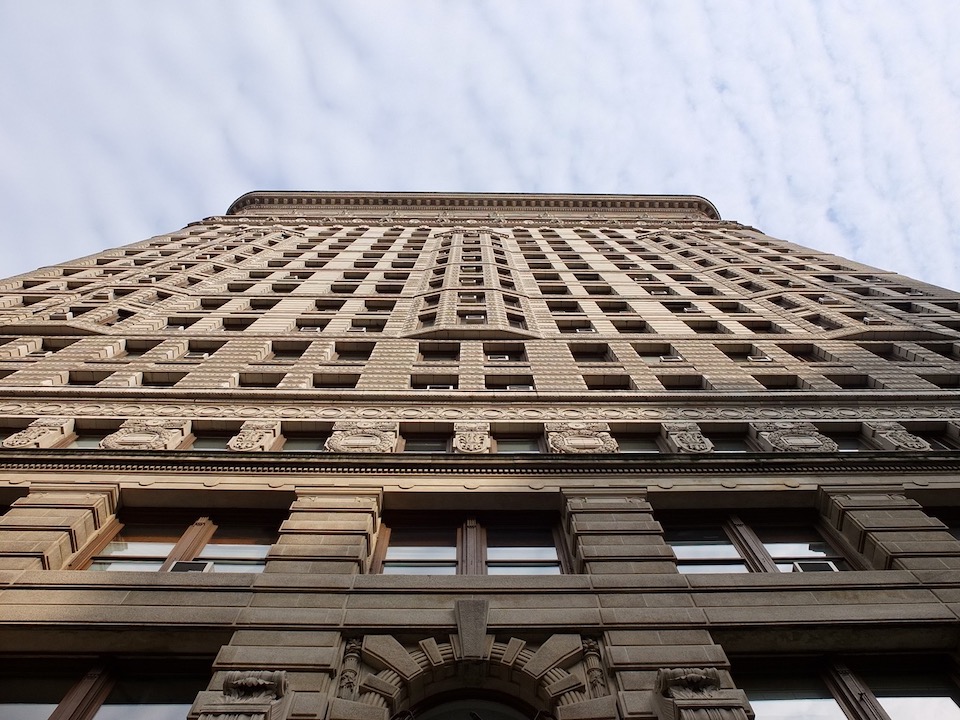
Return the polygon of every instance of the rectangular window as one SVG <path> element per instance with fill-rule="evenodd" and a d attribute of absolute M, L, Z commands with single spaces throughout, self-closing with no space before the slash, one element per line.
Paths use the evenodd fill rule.
<path fill-rule="evenodd" d="M 71 569 L 112 571 L 229 572 L 263 572 L 270 546 L 276 541 L 280 523 L 287 513 L 268 510 L 219 512 L 215 515 L 199 515 L 143 509 L 131 509 L 122 513 L 120 518 L 77 557 L 71 565 Z"/>
<path fill-rule="evenodd" d="M 131 663 L 124 661 L 91 668 L 78 660 L 52 663 L 48 660 L 41 663 L 32 658 L 7 658 L 5 664 L 17 669 L 4 675 L 4 682 L 0 684 L 0 716 L 6 720 L 45 720 L 51 717 L 81 720 L 126 720 L 133 717 L 154 720 L 180 720 L 186 716 L 198 693 L 206 688 L 209 660 L 181 658 Z M 171 673 L 169 665 L 176 666 Z"/>
<path fill-rule="evenodd" d="M 677 568 L 681 573 L 770 572 L 833 572 L 851 569 L 849 564 L 831 544 L 817 526 L 816 513 L 772 511 L 752 515 L 685 512 L 656 514 L 664 528 L 664 539 L 672 548 L 677 559 Z"/>
<path fill-rule="evenodd" d="M 849 658 L 847 662 L 836 662 L 823 658 L 786 661 L 757 657 L 732 660 L 734 681 L 745 692 L 758 719 L 798 718 L 820 720 L 844 720 L 848 718 L 888 718 L 892 720 L 916 720 L 921 717 L 942 720 L 960 720 L 960 689 L 948 673 L 952 663 L 948 657 L 926 656 L 874 656 L 867 658 Z"/>
<path fill-rule="evenodd" d="M 374 564 L 374 572 L 389 574 L 444 575 L 465 574 L 514 575 L 553 575 L 562 573 L 563 563 L 556 520 L 552 515 L 540 513 L 504 513 L 471 515 L 441 520 L 419 513 L 398 512 L 384 517 Z"/>

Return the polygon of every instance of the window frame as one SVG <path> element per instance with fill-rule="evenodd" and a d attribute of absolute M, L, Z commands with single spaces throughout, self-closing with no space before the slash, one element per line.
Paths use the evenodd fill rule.
<path fill-rule="evenodd" d="M 209 515 L 203 514 L 195 517 L 173 542 L 173 547 L 156 570 L 143 570 L 139 572 L 171 572 L 173 567 L 180 562 L 192 562 L 214 563 L 218 561 L 201 558 L 201 554 L 208 548 L 219 544 L 211 542 L 220 526 Z M 94 538 L 72 557 L 64 569 L 86 571 L 99 558 L 108 545 L 118 537 L 126 525 L 114 514 Z M 152 521 L 158 524 L 176 524 L 188 517 L 149 512 L 144 517 L 136 519 L 142 524 L 148 524 Z M 263 572 L 267 559 L 265 555 L 263 564 L 251 565 L 247 572 L 258 573 Z M 280 532 L 277 532 L 270 548 L 278 542 Z M 242 525 L 244 520 L 240 517 L 235 524 Z M 217 572 L 212 567 L 209 572 Z M 235 523 L 226 523 L 227 527 Z"/>
<path fill-rule="evenodd" d="M 910 660 L 906 665 L 913 668 L 919 667 L 922 671 L 902 672 L 903 677 L 915 676 L 932 669 L 936 662 L 939 677 L 952 682 L 954 691 L 952 699 L 960 715 L 960 686 L 957 682 L 957 669 L 954 663 L 947 662 L 947 667 L 940 670 L 939 665 L 940 656 L 936 654 L 914 656 L 877 656 L 869 657 L 843 656 L 836 658 L 812 657 L 787 659 L 779 664 L 776 658 L 755 656 L 742 658 L 732 658 L 732 674 L 735 685 L 749 687 L 750 683 L 741 681 L 746 677 L 802 676 L 821 683 L 844 716 L 856 720 L 874 720 L 892 717 L 884 708 L 880 699 L 884 695 L 869 685 L 870 673 L 878 662 L 881 667 L 889 668 L 892 660 Z M 776 675 L 769 669 L 778 665 Z M 744 690 L 749 700 L 749 690 Z"/>
<path fill-rule="evenodd" d="M 688 511 L 681 514 L 655 513 L 655 517 L 664 525 L 664 534 L 673 529 L 717 527 L 725 534 L 746 568 L 746 573 L 787 573 L 778 567 L 778 560 L 766 546 L 754 528 L 775 525 L 786 527 L 810 528 L 817 533 L 830 550 L 829 554 L 821 560 L 811 558 L 811 562 L 820 561 L 833 563 L 839 572 L 869 569 L 858 554 L 854 552 L 837 532 L 818 515 L 814 517 L 812 513 L 780 512 L 776 509 L 763 511 L 766 518 L 756 513 L 741 514 L 733 512 L 692 513 Z M 702 558 L 696 564 L 713 564 L 712 560 L 735 560 L 731 558 Z M 683 559 L 677 558 L 678 573 L 685 574 L 681 568 L 686 563 Z M 785 559 L 779 559 L 779 564 L 785 564 Z M 839 567 L 837 563 L 842 563 L 847 567 Z M 671 544 L 665 537 L 666 545 Z M 725 563 L 715 562 L 719 566 Z"/>
<path fill-rule="evenodd" d="M 369 573 L 382 575 L 389 562 L 387 555 L 393 531 L 401 529 L 455 530 L 455 575 L 492 575 L 487 571 L 490 563 L 487 550 L 489 546 L 488 529 L 506 529 L 518 532 L 549 530 L 557 557 L 556 561 L 517 560 L 509 566 L 534 567 L 557 566 L 560 575 L 572 574 L 574 566 L 568 554 L 559 519 L 552 514 L 535 512 L 458 513 L 438 523 L 435 513 L 405 512 L 399 513 L 387 513 L 380 526 Z M 539 576 L 539 574 L 518 572 L 511 575 L 518 576 Z M 431 576 L 439 573 L 422 572 L 409 574 Z M 508 566 L 506 560 L 499 566 Z"/>
<path fill-rule="evenodd" d="M 200 658 L 195 656 L 153 657 L 149 659 L 118 657 L 111 660 L 95 659 L 86 656 L 69 658 L 55 664 L 60 675 L 68 681 L 67 689 L 58 700 L 51 702 L 55 707 L 49 716 L 49 720 L 93 720 L 106 704 L 116 686 L 128 680 L 186 679 L 191 678 L 196 679 L 196 691 L 190 701 L 181 704 L 192 705 L 196 699 L 196 694 L 206 689 L 208 684 L 210 658 Z M 50 671 L 47 663 L 35 667 L 35 659 L 15 657 L 8 658 L 21 668 L 24 661 L 28 673 L 44 676 Z M 171 667 L 176 668 L 173 672 L 169 671 Z"/>

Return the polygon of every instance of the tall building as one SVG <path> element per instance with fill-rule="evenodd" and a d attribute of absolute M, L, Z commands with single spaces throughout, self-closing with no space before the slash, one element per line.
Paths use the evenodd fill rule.
<path fill-rule="evenodd" d="M 710 201 L 690 196 L 256 192 L 241 197 L 226 212 L 174 232 L 2 281 L 0 292 L 0 718 L 271 720 L 744 720 L 748 718 L 957 718 L 960 632 L 960 295 L 722 221 Z"/>

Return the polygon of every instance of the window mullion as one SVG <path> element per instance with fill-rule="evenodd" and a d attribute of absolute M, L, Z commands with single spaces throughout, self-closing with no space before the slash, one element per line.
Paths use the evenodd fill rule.
<path fill-rule="evenodd" d="M 552 529 L 552 534 L 557 550 L 558 559 L 560 564 L 560 570 L 562 574 L 571 574 L 576 572 L 574 560 L 571 556 L 570 549 L 565 542 L 566 538 L 563 528 L 555 525 Z"/>
<path fill-rule="evenodd" d="M 462 525 L 458 534 L 458 549 L 460 557 L 459 568 L 459 573 L 472 575 L 479 574 L 485 574 L 485 557 L 483 545 L 482 529 L 475 518 L 468 518 Z"/>
<path fill-rule="evenodd" d="M 841 663 L 832 663 L 824 673 L 824 678 L 829 688 L 846 714 L 854 720 L 891 720 L 868 687 L 845 665 Z"/>
<path fill-rule="evenodd" d="M 749 569 L 755 572 L 779 572 L 775 562 L 754 532 L 736 515 L 731 515 L 723 524 L 724 529 L 739 552 L 744 559 Z"/>
<path fill-rule="evenodd" d="M 384 562 L 389 545 L 391 532 L 390 528 L 381 521 L 374 553 L 371 562 L 371 573 L 382 573 L 384 568 Z"/>
<path fill-rule="evenodd" d="M 49 720 L 91 720 L 109 694 L 114 684 L 115 680 L 104 667 L 99 666 L 92 669 L 74 686 L 70 690 L 50 716 Z"/>
<path fill-rule="evenodd" d="M 201 517 L 184 532 L 162 565 L 159 571 L 169 571 L 176 562 L 193 560 L 212 537 L 218 527 L 207 517 Z"/>

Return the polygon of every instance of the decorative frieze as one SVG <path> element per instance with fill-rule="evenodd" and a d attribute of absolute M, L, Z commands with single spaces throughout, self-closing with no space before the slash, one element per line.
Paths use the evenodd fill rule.
<path fill-rule="evenodd" d="M 191 431 L 191 420 L 139 419 L 126 420 L 117 431 L 109 435 L 101 441 L 101 448 L 112 450 L 171 450 L 179 448 Z"/>
<path fill-rule="evenodd" d="M 819 432 L 815 426 L 809 423 L 767 422 L 751 423 L 750 434 L 762 450 L 769 452 L 838 452 L 838 447 L 835 441 Z"/>
<path fill-rule="evenodd" d="M 386 453 L 394 450 L 398 440 L 399 426 L 398 422 L 382 421 L 339 421 L 334 426 L 333 434 L 327 439 L 325 446 L 328 451 L 344 453 Z"/>
<path fill-rule="evenodd" d="M 588 422 L 572 422 L 554 423 L 546 423 L 545 428 L 549 452 L 557 453 L 583 454 L 598 453 L 613 453 L 618 451 L 618 445 L 610 434 L 609 427 L 606 423 Z"/>
<path fill-rule="evenodd" d="M 693 422 L 666 422 L 661 425 L 661 434 L 670 452 L 696 454 L 712 452 L 714 448 L 713 444 L 701 431 L 698 425 Z"/>

